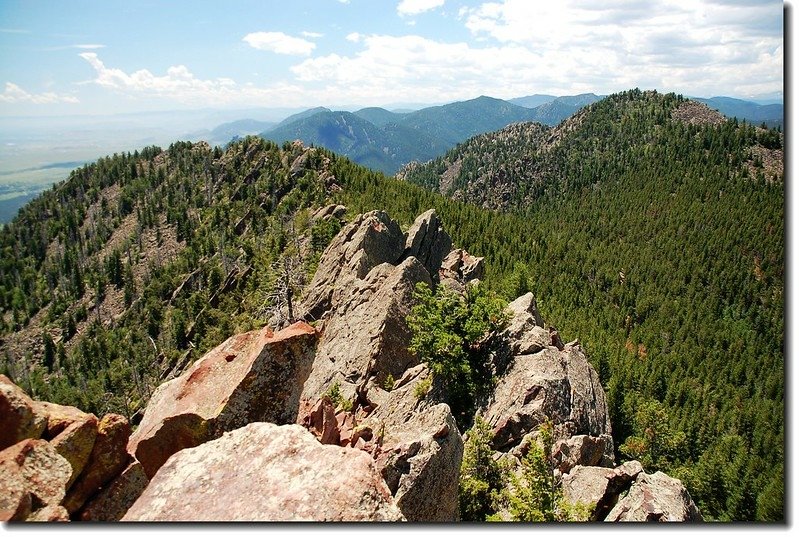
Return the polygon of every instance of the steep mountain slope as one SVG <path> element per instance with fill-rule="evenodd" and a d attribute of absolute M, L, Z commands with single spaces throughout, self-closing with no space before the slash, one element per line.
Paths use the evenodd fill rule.
<path fill-rule="evenodd" d="M 353 113 L 343 112 L 322 111 L 282 125 L 261 134 L 264 138 L 280 143 L 286 141 L 301 140 L 305 143 L 322 146 L 332 151 L 345 155 L 362 164 L 388 173 L 398 168 L 403 163 L 415 158 L 429 159 L 443 152 L 447 147 L 434 138 L 414 131 L 402 124 L 387 124 L 379 127 Z"/>
<path fill-rule="evenodd" d="M 399 174 L 407 180 L 481 206 L 511 211 L 523 218 L 525 225 L 515 230 L 531 248 L 516 268 L 518 285 L 529 286 L 540 296 L 560 297 L 541 307 L 565 333 L 577 335 L 588 346 L 608 386 L 613 410 L 613 430 L 618 438 L 634 437 L 662 409 L 662 423 L 685 435 L 683 446 L 661 454 L 661 467 L 693 469 L 702 511 L 716 518 L 746 519 L 765 516 L 773 504 L 765 496 L 783 487 L 784 403 L 784 203 L 782 137 L 779 133 L 729 121 L 702 105 L 675 96 L 631 91 L 596 102 L 553 130 L 536 125 L 515 125 L 494 134 L 475 137 L 428 164 L 409 167 Z M 638 411 L 648 401 L 660 410 L 647 418 Z"/>

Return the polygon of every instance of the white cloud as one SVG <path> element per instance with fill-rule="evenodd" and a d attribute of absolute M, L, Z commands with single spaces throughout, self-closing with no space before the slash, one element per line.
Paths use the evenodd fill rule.
<path fill-rule="evenodd" d="M 320 38 L 324 36 L 324 34 L 316 32 L 304 31 L 300 34 L 307 38 L 315 39 L 316 38 Z"/>
<path fill-rule="evenodd" d="M 313 42 L 299 38 L 290 36 L 282 32 L 254 32 L 244 36 L 243 41 L 247 42 L 250 46 L 259 50 L 271 51 L 280 54 L 309 56 L 316 46 Z"/>
<path fill-rule="evenodd" d="M 610 91 L 635 86 L 681 91 L 690 94 L 714 92 L 744 94 L 748 88 L 758 87 L 776 91 L 782 89 L 782 3 L 778 1 L 754 2 L 729 1 L 723 6 L 718 1 L 670 0 L 643 3 L 631 0 L 565 0 L 543 3 L 520 0 L 504 0 L 461 9 L 459 13 L 466 26 L 479 41 L 524 46 L 540 55 L 540 66 L 552 66 L 551 76 L 560 77 L 564 86 L 570 80 L 584 81 L 597 88 L 609 87 Z"/>
<path fill-rule="evenodd" d="M 0 94 L 0 102 L 11 103 L 51 104 L 58 103 L 67 103 L 74 104 L 80 102 L 76 97 L 68 95 L 60 95 L 53 92 L 47 92 L 36 94 L 29 93 L 14 83 L 6 82 L 4 93 Z"/>
<path fill-rule="evenodd" d="M 172 66 L 167 69 L 166 76 L 156 76 L 148 70 L 144 69 L 128 74 L 119 69 L 106 67 L 94 52 L 86 52 L 78 55 L 93 67 L 97 75 L 93 82 L 105 88 L 124 90 L 134 93 L 145 93 L 176 98 L 185 98 L 189 100 L 203 96 L 212 96 L 221 97 L 227 92 L 236 87 L 236 82 L 228 78 L 221 78 L 210 80 L 197 79 L 184 65 Z"/>
<path fill-rule="evenodd" d="M 361 37 L 361 35 L 357 32 L 352 32 L 345 37 L 346 40 L 356 43 L 360 41 Z"/>
<path fill-rule="evenodd" d="M 163 99 L 182 104 L 208 106 L 210 102 L 215 106 L 226 106 L 230 105 L 243 106 L 302 106 L 314 101 L 318 94 L 310 94 L 301 86 L 283 81 L 277 81 L 268 86 L 256 86 L 252 84 L 239 84 L 235 80 L 225 77 L 210 79 L 199 79 L 184 65 L 170 66 L 164 75 L 158 76 L 146 69 L 142 69 L 129 73 L 117 68 L 108 67 L 94 52 L 85 52 L 78 55 L 91 65 L 97 75 L 90 82 L 128 97 L 142 99 Z"/>
<path fill-rule="evenodd" d="M 416 15 L 436 8 L 442 6 L 445 2 L 445 0 L 402 0 L 397 7 L 397 13 L 402 16 L 407 16 Z"/>
<path fill-rule="evenodd" d="M 100 44 L 75 44 L 69 45 L 47 47 L 42 50 L 51 51 L 57 51 L 73 49 L 86 50 L 94 50 L 101 49 L 106 47 L 106 45 Z"/>
<path fill-rule="evenodd" d="M 384 104 L 389 101 L 438 102 L 445 100 L 472 98 L 484 93 L 500 97 L 523 96 L 536 82 L 549 81 L 545 70 L 540 68 L 539 56 L 527 48 L 514 44 L 477 48 L 465 43 L 445 43 L 413 35 L 400 36 L 370 35 L 360 37 L 364 49 L 349 57 L 333 54 L 305 60 L 291 68 L 299 81 L 309 85 L 316 84 L 327 89 L 331 96 L 339 96 L 340 100 L 368 104 Z"/>

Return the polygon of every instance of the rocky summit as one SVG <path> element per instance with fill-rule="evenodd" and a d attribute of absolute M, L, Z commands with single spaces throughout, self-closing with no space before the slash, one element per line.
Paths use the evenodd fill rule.
<path fill-rule="evenodd" d="M 480 282 L 484 261 L 456 247 L 434 210 L 421 214 L 406 232 L 386 213 L 378 210 L 357 216 L 345 225 L 323 253 L 313 280 L 303 292 L 295 322 L 277 331 L 269 327 L 232 336 L 154 392 L 136 431 L 119 415 L 94 416 L 73 408 L 33 400 L 7 378 L 0 376 L 0 518 L 5 521 L 64 520 L 183 521 L 374 521 L 449 522 L 460 520 L 459 485 L 465 450 L 464 434 L 453 414 L 447 388 L 425 359 L 408 348 L 413 333 L 408 321 L 417 298 L 416 285 L 444 286 L 458 295 Z M 552 427 L 552 474 L 565 499 L 591 506 L 586 520 L 701 520 L 701 515 L 680 481 L 661 473 L 647 474 L 636 460 L 616 467 L 607 400 L 598 376 L 578 342 L 563 343 L 555 329 L 546 325 L 530 292 L 508 305 L 503 350 L 492 356 L 495 378 L 489 393 L 476 402 L 476 418 L 488 424 L 491 457 L 517 473 L 525 457 L 541 439 L 542 426 Z"/>

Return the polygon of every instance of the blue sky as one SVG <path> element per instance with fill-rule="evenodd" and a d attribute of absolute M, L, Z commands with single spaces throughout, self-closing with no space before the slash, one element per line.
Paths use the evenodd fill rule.
<path fill-rule="evenodd" d="M 636 87 L 701 96 L 727 95 L 746 98 L 783 96 L 783 2 L 746 0 L 543 0 L 466 1 L 450 0 L 305 0 L 212 2 L 194 1 L 1 1 L 0 6 L 0 115 L 99 114 L 192 108 L 225 108 L 384 105 L 403 103 L 440 103 L 486 95 L 509 98 L 539 93 L 563 95 L 587 92 L 608 93 Z"/>

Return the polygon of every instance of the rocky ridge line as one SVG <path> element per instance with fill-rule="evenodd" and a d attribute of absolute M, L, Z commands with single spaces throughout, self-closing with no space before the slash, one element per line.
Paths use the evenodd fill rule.
<path fill-rule="evenodd" d="M 433 210 L 420 215 L 406 234 L 384 211 L 374 211 L 352 218 L 325 251 L 299 309 L 303 319 L 276 333 L 268 328 L 234 336 L 205 355 L 180 376 L 161 385 L 151 399 L 138 430 L 129 438 L 125 457 L 95 491 L 72 492 L 90 472 L 76 470 L 73 450 L 57 451 L 62 440 L 35 440 L 47 429 L 30 409 L 37 406 L 9 382 L 3 383 L 0 415 L 14 427 L 3 427 L 4 450 L 0 452 L 0 482 L 22 491 L 0 507 L 4 520 L 65 518 L 101 520 L 371 520 L 458 521 L 458 483 L 465 442 L 449 407 L 446 394 L 422 361 L 407 349 L 411 334 L 406 320 L 413 304 L 413 289 L 418 282 L 461 290 L 482 275 L 483 260 L 456 248 Z M 497 385 L 477 411 L 490 425 L 494 454 L 517 466 L 545 422 L 554 424 L 556 469 L 566 497 L 594 504 L 593 520 L 697 520 L 702 518 L 681 483 L 661 474 L 648 475 L 630 462 L 614 469 L 613 446 L 606 399 L 597 375 L 578 342 L 563 344 L 556 332 L 544 325 L 531 293 L 511 302 L 506 353 L 496 356 Z M 250 502 L 218 502 L 213 499 L 243 495 L 252 498 L 257 489 L 271 492 Z M 42 469 L 32 480 L 22 450 Z M 74 511 L 64 508 L 71 496 L 86 500 Z M 35 489 L 38 482 L 48 482 L 48 490 Z M 340 207 L 322 211 L 341 213 Z"/>

